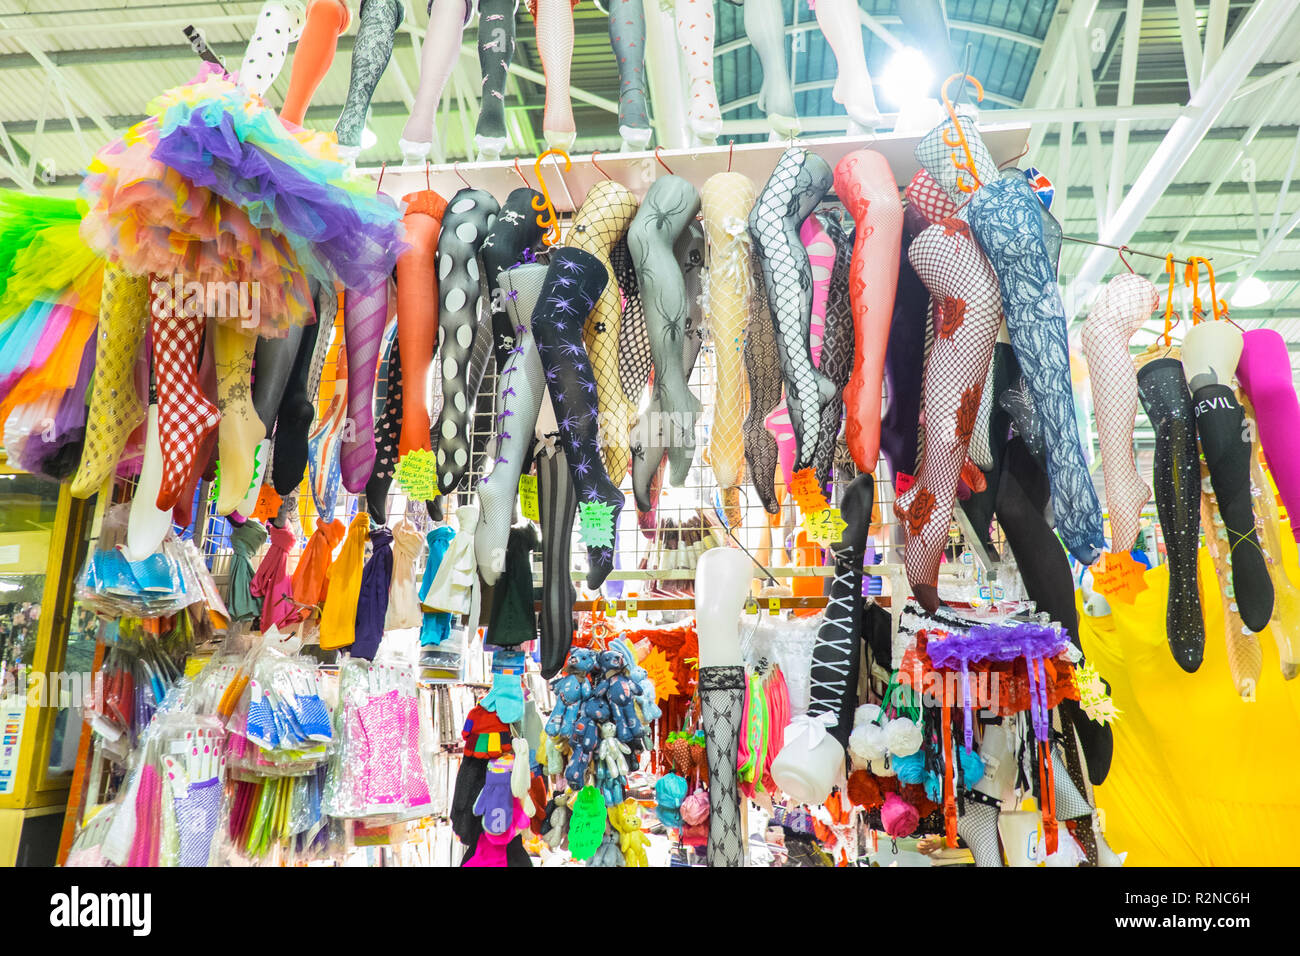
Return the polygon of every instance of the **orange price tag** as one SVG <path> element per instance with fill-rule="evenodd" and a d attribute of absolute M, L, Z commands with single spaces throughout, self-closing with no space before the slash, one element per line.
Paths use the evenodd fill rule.
<path fill-rule="evenodd" d="M 1106 552 L 1099 563 L 1093 567 L 1093 589 L 1107 598 L 1112 596 L 1126 604 L 1133 604 L 1138 594 L 1148 589 L 1145 579 L 1146 567 L 1135 560 L 1126 552 L 1117 554 Z"/>

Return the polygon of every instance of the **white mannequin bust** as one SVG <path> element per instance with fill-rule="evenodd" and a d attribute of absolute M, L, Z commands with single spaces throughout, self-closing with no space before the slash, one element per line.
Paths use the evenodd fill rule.
<path fill-rule="evenodd" d="M 696 577 L 696 627 L 698 638 L 700 667 L 725 666 L 740 666 L 742 662 L 739 632 L 739 625 L 753 576 L 754 565 L 746 553 L 734 548 L 724 547 L 709 550 L 700 557 Z"/>

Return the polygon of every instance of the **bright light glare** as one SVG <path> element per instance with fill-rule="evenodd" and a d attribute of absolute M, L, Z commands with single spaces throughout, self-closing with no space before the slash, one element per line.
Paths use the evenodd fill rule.
<path fill-rule="evenodd" d="M 1266 283 L 1254 276 L 1250 276 L 1235 288 L 1231 297 L 1231 306 L 1238 308 L 1251 308 L 1265 303 L 1270 297 L 1269 289 Z"/>
<path fill-rule="evenodd" d="M 916 48 L 906 47 L 897 52 L 888 64 L 881 78 L 881 84 L 885 97 L 900 108 L 925 99 L 934 81 L 934 73 L 925 56 Z"/>
<path fill-rule="evenodd" d="M 361 138 L 361 149 L 367 150 L 375 146 L 378 140 L 376 135 L 368 126 L 364 126 L 362 131 Z"/>

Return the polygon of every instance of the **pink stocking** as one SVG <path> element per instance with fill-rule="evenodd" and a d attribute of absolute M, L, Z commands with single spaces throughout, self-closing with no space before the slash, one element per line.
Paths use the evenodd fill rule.
<path fill-rule="evenodd" d="M 543 133 L 548 145 L 554 148 L 570 149 L 577 137 L 570 94 L 570 74 L 574 42 L 573 3 L 569 0 L 530 0 L 529 6 L 535 20 L 538 49 L 546 80 L 545 106 L 543 120 Z"/>
<path fill-rule="evenodd" d="M 845 156 L 835 168 L 834 189 L 857 224 L 850 272 L 850 292 L 855 328 L 854 372 L 843 393 L 846 409 L 846 438 L 850 452 L 860 471 L 871 474 L 875 470 L 879 449 L 884 359 L 893 310 L 902 237 L 903 214 L 898 188 L 887 160 L 879 152 L 861 149 Z"/>
<path fill-rule="evenodd" d="M 410 115 L 398 144 L 406 163 L 419 163 L 427 158 L 432 143 L 434 118 L 448 79 L 458 62 L 463 31 L 469 16 L 466 0 L 433 0 L 421 56 L 420 83 Z"/>
<path fill-rule="evenodd" d="M 1236 371 L 1238 380 L 1254 406 L 1260 443 L 1285 507 L 1294 538 L 1300 543 L 1300 411 L 1287 344 L 1275 329 L 1255 329 L 1243 334 L 1243 350 Z"/>
<path fill-rule="evenodd" d="M 1128 348 L 1129 339 L 1148 319 L 1158 303 L 1158 295 L 1150 280 L 1135 274 L 1123 274 L 1112 279 L 1085 321 L 1082 333 L 1083 349 L 1089 365 L 1093 402 L 1101 448 L 1105 488 L 1111 528 L 1111 552 L 1125 552 L 1132 547 L 1139 529 L 1139 513 L 1152 493 L 1138 473 L 1133 456 L 1133 426 L 1139 402 L 1136 375 Z"/>
<path fill-rule="evenodd" d="M 937 583 L 938 567 L 946 544 L 958 480 L 965 460 L 1001 318 L 1001 301 L 997 277 L 964 222 L 952 219 L 923 231 L 910 246 L 909 260 L 934 300 L 934 341 L 927 364 L 924 391 L 924 449 L 914 484 L 896 497 L 895 512 L 906 530 L 905 561 L 908 581 L 919 602 L 931 613 L 938 607 Z"/>

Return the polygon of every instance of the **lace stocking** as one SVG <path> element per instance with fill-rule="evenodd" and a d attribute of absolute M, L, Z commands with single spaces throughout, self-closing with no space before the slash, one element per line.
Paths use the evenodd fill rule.
<path fill-rule="evenodd" d="M 217 322 L 214 326 L 214 352 L 217 376 L 217 405 L 220 410 L 220 423 L 218 433 L 218 451 L 221 464 L 221 480 L 217 503 L 218 514 L 229 514 L 237 507 L 248 493 L 257 472 L 254 450 L 267 434 L 251 401 L 251 379 L 253 351 L 256 343 L 256 335 Z"/>
<path fill-rule="evenodd" d="M 971 229 L 1000 279 L 1003 309 L 1011 339 L 1036 407 L 1044 422 L 1053 509 L 1057 528 L 1068 549 L 1082 564 L 1091 565 L 1105 547 L 1100 504 L 1084 459 L 1076 422 L 1069 373 L 1069 356 L 1065 314 L 1052 262 L 1042 239 L 1041 204 L 1025 179 L 994 180 L 977 191 L 968 206 Z"/>
<path fill-rule="evenodd" d="M 815 451 L 815 470 L 820 484 L 824 489 L 829 483 L 843 415 L 843 390 L 850 378 L 854 364 L 854 327 L 850 295 L 850 274 L 853 245 L 852 232 L 846 234 L 838 218 L 826 214 L 820 220 L 834 246 L 835 254 L 830 280 L 820 369 L 836 385 L 836 396 L 823 408 L 818 435 L 818 445 Z"/>
<path fill-rule="evenodd" d="M 359 15 L 360 22 L 352 53 L 350 81 L 344 106 L 334 129 L 340 146 L 360 151 L 362 134 L 374 91 L 391 58 L 395 35 L 403 20 L 403 7 L 400 0 L 362 0 Z"/>
<path fill-rule="evenodd" d="M 619 340 L 620 379 L 626 396 L 631 404 L 639 407 L 653 364 L 644 307 L 632 255 L 625 235 L 612 249 L 610 261 L 622 294 L 623 312 Z"/>
<path fill-rule="evenodd" d="M 795 471 L 812 465 L 822 408 L 835 397 L 835 384 L 814 367 L 810 349 L 810 332 L 813 282 L 807 252 L 799 238 L 800 226 L 831 187 L 831 172 L 824 160 L 800 147 L 786 149 L 756 202 L 749 219 L 750 232 L 762 262 L 792 426 L 796 436 Z"/>
<path fill-rule="evenodd" d="M 717 383 L 715 404 L 707 454 L 720 491 L 740 485 L 744 477 L 743 423 L 746 383 L 743 351 L 745 330 L 750 313 L 753 282 L 747 220 L 756 197 L 754 184 L 741 173 L 726 172 L 709 177 L 701 191 L 701 201 L 708 246 L 709 271 L 708 322 L 714 345 Z"/>
<path fill-rule="evenodd" d="M 738 867 L 744 865 L 745 836 L 741 823 L 739 796 L 736 778 L 736 771 L 745 692 L 745 671 L 741 666 L 706 666 L 699 669 L 699 694 L 702 706 L 702 727 L 704 731 L 709 772 L 709 816 L 708 865 L 712 867 Z"/>
<path fill-rule="evenodd" d="M 881 399 L 886 350 L 893 315 L 898 273 L 893 264 L 899 257 L 902 240 L 903 215 L 897 186 L 887 160 L 880 154 L 870 150 L 858 150 L 843 158 L 836 167 L 835 189 L 856 224 L 850 286 L 855 328 L 854 372 L 843 393 L 846 410 L 845 434 L 850 453 L 861 472 L 874 472 L 879 454 Z"/>

